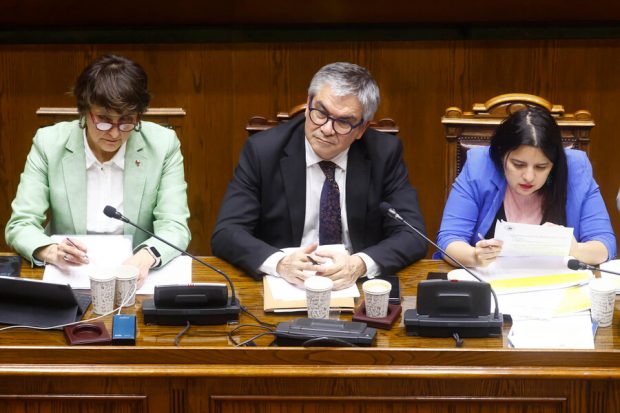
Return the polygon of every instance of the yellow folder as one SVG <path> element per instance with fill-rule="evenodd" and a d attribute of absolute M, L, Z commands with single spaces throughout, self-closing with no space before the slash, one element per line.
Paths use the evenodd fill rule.
<path fill-rule="evenodd" d="M 545 289 L 567 288 L 573 286 L 585 284 L 594 276 L 590 271 L 577 271 L 568 273 L 532 276 L 492 280 L 489 281 L 494 290 L 498 293 L 505 293 L 531 291 Z"/>

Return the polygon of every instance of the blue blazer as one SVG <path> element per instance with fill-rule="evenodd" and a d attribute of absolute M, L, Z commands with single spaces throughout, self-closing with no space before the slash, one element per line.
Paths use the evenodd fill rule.
<path fill-rule="evenodd" d="M 464 241 L 475 246 L 477 233 L 486 234 L 492 225 L 498 211 L 503 203 L 507 182 L 502 171 L 498 171 L 490 156 L 488 147 L 470 149 L 463 169 L 454 183 L 445 208 L 437 240 L 438 245 L 444 249 L 453 241 Z M 586 154 L 582 151 L 566 149 L 568 168 L 568 181 L 566 209 L 567 226 L 574 228 L 574 236 L 579 243 L 594 240 L 602 242 L 608 250 L 608 260 L 616 257 L 616 240 L 604 202 L 592 174 L 592 168 Z"/>

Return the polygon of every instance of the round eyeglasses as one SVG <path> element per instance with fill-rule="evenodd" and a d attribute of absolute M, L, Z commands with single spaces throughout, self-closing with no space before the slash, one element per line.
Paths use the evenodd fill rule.
<path fill-rule="evenodd" d="M 119 131 L 124 132 L 129 132 L 135 129 L 137 125 L 137 122 L 120 122 L 100 121 L 97 115 L 96 115 L 91 112 L 89 112 L 92 120 L 96 128 L 100 131 L 108 131 L 115 127 L 117 127 Z"/>
<path fill-rule="evenodd" d="M 339 135 L 345 135 L 349 134 L 352 130 L 358 127 L 364 123 L 363 119 L 356 124 L 352 124 L 346 120 L 333 117 L 326 112 L 322 110 L 312 107 L 312 101 L 313 97 L 311 97 L 309 104 L 309 115 L 310 119 L 315 125 L 320 126 L 324 125 L 331 120 L 333 130 Z"/>

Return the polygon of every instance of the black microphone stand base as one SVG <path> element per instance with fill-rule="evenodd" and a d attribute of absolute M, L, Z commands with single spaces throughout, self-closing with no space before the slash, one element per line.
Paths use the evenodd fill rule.
<path fill-rule="evenodd" d="M 501 312 L 496 319 L 493 313 L 487 316 L 469 317 L 441 317 L 437 316 L 421 315 L 414 309 L 405 310 L 404 317 L 404 323 L 407 335 L 425 337 L 452 337 L 455 333 L 462 338 L 472 338 L 501 337 L 502 333 L 503 317 Z"/>
<path fill-rule="evenodd" d="M 227 305 L 222 307 L 188 308 L 157 308 L 154 303 L 153 299 L 144 300 L 142 306 L 143 319 L 145 325 L 155 325 L 178 326 L 185 325 L 188 323 L 195 325 L 218 325 L 238 321 L 241 309 L 239 301 L 236 297 L 233 303 L 230 296 Z"/>

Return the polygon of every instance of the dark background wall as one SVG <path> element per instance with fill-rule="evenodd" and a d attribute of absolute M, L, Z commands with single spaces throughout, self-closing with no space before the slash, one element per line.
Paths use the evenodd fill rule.
<path fill-rule="evenodd" d="M 498 9 L 491 1 L 478 2 L 484 11 L 479 13 L 461 5 L 456 10 L 428 4 L 416 10 L 407 2 L 394 2 L 386 13 L 386 2 L 372 14 L 377 2 L 303 2 L 292 11 L 289 2 L 255 2 L 232 2 L 226 6 L 203 6 L 198 2 L 181 2 L 175 13 L 159 10 L 130 19 L 128 14 L 104 10 L 94 18 L 95 10 L 73 9 L 48 8 L 47 2 L 30 1 L 9 3 L 8 10 L 0 19 L 0 221 L 4 226 L 33 135 L 41 122 L 34 113 L 40 106 L 74 106 L 74 99 L 67 93 L 79 72 L 96 57 L 106 53 L 118 53 L 140 62 L 149 74 L 154 107 L 183 107 L 187 112 L 180 135 L 189 190 L 193 254 L 210 255 L 209 240 L 221 200 L 246 137 L 245 124 L 252 115 L 272 116 L 304 101 L 309 80 L 322 65 L 335 61 L 351 61 L 369 68 L 381 86 L 382 102 L 376 117 L 393 117 L 400 127 L 412 184 L 417 188 L 429 234 L 434 237 L 439 225 L 444 200 L 445 142 L 440 118 L 449 105 L 466 109 L 501 93 L 520 92 L 538 94 L 554 104 L 563 104 L 567 112 L 589 109 L 597 125 L 591 133 L 590 157 L 616 232 L 620 227 L 614 200 L 620 181 L 615 165 L 620 154 L 617 143 L 618 105 L 620 101 L 620 34 L 618 13 L 593 2 L 588 12 L 578 10 L 572 2 L 532 2 L 529 13 Z M 558 17 L 553 6 L 564 4 Z"/>

